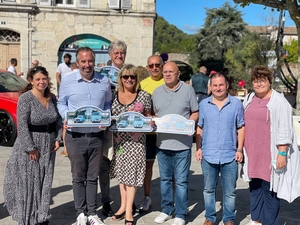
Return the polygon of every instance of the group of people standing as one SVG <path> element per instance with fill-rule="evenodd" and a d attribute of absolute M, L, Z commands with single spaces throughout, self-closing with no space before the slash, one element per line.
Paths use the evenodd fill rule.
<path fill-rule="evenodd" d="M 177 114 L 196 122 L 196 158 L 201 164 L 204 179 L 205 225 L 212 225 L 216 220 L 215 198 L 217 181 L 220 173 L 223 190 L 223 221 L 225 225 L 233 225 L 236 213 L 235 204 L 235 192 L 238 175 L 238 163 L 244 162 L 244 179 L 250 182 L 251 220 L 247 225 L 279 225 L 279 197 L 290 202 L 300 195 L 300 162 L 292 119 L 291 107 L 284 97 L 271 88 L 272 80 L 272 71 L 264 66 L 255 67 L 251 73 L 251 81 L 255 92 L 247 96 L 244 105 L 236 98 L 229 95 L 227 91 L 229 85 L 227 76 L 217 71 L 203 82 L 207 86 L 196 94 L 192 86 L 180 80 L 180 71 L 174 62 L 163 62 L 159 55 L 153 55 L 148 58 L 146 67 L 150 76 L 140 81 L 139 70 L 133 65 L 125 63 L 127 47 L 123 41 L 115 41 L 108 46 L 108 53 L 114 67 L 120 69 L 117 89 L 112 91 L 109 79 L 94 70 L 95 62 L 95 54 L 92 49 L 85 47 L 78 48 L 76 54 L 76 64 L 79 68 L 61 79 L 58 102 L 51 92 L 51 83 L 46 69 L 39 66 L 30 70 L 27 76 L 29 83 L 23 91 L 18 104 L 18 136 L 7 164 L 4 185 L 4 195 L 6 207 L 13 218 L 21 225 L 49 225 L 50 213 L 50 193 L 54 169 L 55 153 L 59 147 L 59 142 L 62 136 L 61 127 L 65 128 L 65 144 L 71 165 L 74 202 L 77 215 L 76 225 L 99 225 L 104 224 L 97 214 L 97 185 L 99 177 L 103 206 L 102 213 L 116 221 L 125 219 L 125 225 L 134 225 L 134 216 L 136 209 L 134 201 L 137 188 L 144 186 L 144 198 L 139 208 L 140 211 L 148 211 L 151 204 L 150 194 L 153 164 L 157 155 L 160 176 L 161 194 L 161 211 L 154 221 L 161 224 L 175 216 L 172 225 L 185 225 L 188 211 L 188 189 L 193 137 L 188 135 L 159 133 L 107 132 L 104 127 L 69 127 L 65 121 L 66 113 L 88 105 L 111 111 L 112 116 L 135 110 L 138 103 L 140 113 L 148 117 L 161 117 L 168 114 Z M 118 178 L 121 202 L 117 211 L 113 212 L 110 205 L 109 186 L 109 178 Z M 110 134 L 113 142 L 113 157 L 109 159 L 105 145 Z M 192 79 L 191 85 L 197 85 L 198 79 Z M 204 96 L 209 88 L 211 96 Z M 274 168 L 271 166 L 274 159 Z"/>
<path fill-rule="evenodd" d="M 249 182 L 250 192 L 250 209 L 251 219 L 247 225 L 279 225 L 280 198 L 291 202 L 300 195 L 300 157 L 293 125 L 292 108 L 283 95 L 271 88 L 273 71 L 265 66 L 257 66 L 252 69 L 250 76 L 254 92 L 246 96 L 243 103 L 236 98 L 228 94 L 229 84 L 228 78 L 224 73 L 218 72 L 210 75 L 208 83 L 204 82 L 206 71 L 202 74 L 198 74 L 196 78 L 203 81 L 204 96 L 207 86 L 213 95 L 200 99 L 198 124 L 196 134 L 196 158 L 201 164 L 204 180 L 204 188 L 205 218 L 204 225 L 213 225 L 216 220 L 216 187 L 220 175 L 223 191 L 223 215 L 222 220 L 225 225 L 233 225 L 236 213 L 235 204 L 236 190 L 236 183 L 238 176 L 238 163 L 243 163 L 242 175 L 245 181 Z M 195 86 L 196 76 L 190 85 Z"/>

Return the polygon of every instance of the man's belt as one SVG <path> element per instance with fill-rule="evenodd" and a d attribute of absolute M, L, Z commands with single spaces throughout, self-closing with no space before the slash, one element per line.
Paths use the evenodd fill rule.
<path fill-rule="evenodd" d="M 100 136 L 103 131 L 98 132 L 86 133 L 74 132 L 67 130 L 67 133 L 71 135 L 72 135 L 73 138 L 87 137 L 91 138 L 92 137 L 100 137 Z"/>
<path fill-rule="evenodd" d="M 29 131 L 34 132 L 44 132 L 51 133 L 56 131 L 56 122 L 46 125 L 34 125 L 30 124 L 28 125 Z"/>

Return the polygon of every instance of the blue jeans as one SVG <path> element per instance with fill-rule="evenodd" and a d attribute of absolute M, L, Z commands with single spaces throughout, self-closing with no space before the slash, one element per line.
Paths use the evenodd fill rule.
<path fill-rule="evenodd" d="M 171 215 L 175 209 L 175 217 L 180 218 L 185 220 L 187 212 L 188 202 L 188 180 L 189 172 L 191 161 L 191 149 L 183 150 L 180 151 L 164 150 L 157 148 L 157 155 L 160 174 L 161 180 L 161 194 L 162 200 L 161 202 L 162 212 L 168 215 Z M 173 184 L 175 181 L 175 203 L 173 197 Z M 176 209 L 174 205 L 174 204 L 176 204 Z"/>
<path fill-rule="evenodd" d="M 232 162 L 223 164 L 212 164 L 203 159 L 202 162 L 202 170 L 204 178 L 204 191 L 203 191 L 205 206 L 206 214 L 205 212 L 205 217 L 209 220 L 214 223 L 216 220 L 216 206 L 215 208 L 216 200 L 215 198 L 216 194 L 216 188 L 218 180 L 219 172 L 221 175 L 221 179 L 223 191 L 223 216 L 222 221 L 223 219 L 224 224 L 229 221 L 234 221 L 235 217 L 235 211 L 236 183 L 238 176 L 238 164 L 234 159 Z"/>

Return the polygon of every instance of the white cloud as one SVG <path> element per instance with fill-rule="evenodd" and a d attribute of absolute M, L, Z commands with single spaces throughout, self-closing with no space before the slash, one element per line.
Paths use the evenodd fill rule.
<path fill-rule="evenodd" d="M 192 25 L 184 25 L 182 29 L 183 31 L 187 33 L 192 34 L 198 33 L 201 28 L 200 26 Z"/>

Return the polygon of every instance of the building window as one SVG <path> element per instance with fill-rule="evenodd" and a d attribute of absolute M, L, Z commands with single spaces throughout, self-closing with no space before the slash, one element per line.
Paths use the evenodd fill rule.
<path fill-rule="evenodd" d="M 16 32 L 9 30 L 0 30 L 0 42 L 5 43 L 10 42 L 19 43 L 20 41 L 20 34 Z"/>
<path fill-rule="evenodd" d="M 14 3 L 17 1 L 15 0 L 0 0 L 0 3 L 5 3 L 9 2 Z"/>
<path fill-rule="evenodd" d="M 75 6 L 74 1 L 75 0 L 55 0 L 56 5 L 60 5 L 71 6 Z"/>

